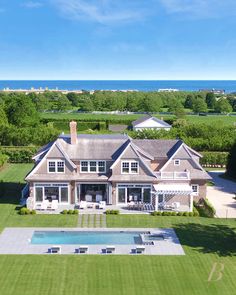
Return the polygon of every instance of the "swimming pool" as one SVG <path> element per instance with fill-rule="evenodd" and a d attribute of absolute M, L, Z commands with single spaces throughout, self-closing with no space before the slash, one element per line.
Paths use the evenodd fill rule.
<path fill-rule="evenodd" d="M 31 244 L 64 244 L 87 245 L 103 245 L 107 244 L 118 245 L 124 245 L 143 244 L 142 237 L 141 239 L 141 234 L 145 234 L 143 232 L 139 232 L 111 231 L 107 232 L 103 231 L 34 231 L 33 235 L 31 239 Z"/>

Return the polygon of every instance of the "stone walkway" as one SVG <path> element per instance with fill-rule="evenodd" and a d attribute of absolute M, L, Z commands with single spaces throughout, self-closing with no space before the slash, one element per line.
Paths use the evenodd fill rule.
<path fill-rule="evenodd" d="M 78 218 L 78 222 L 77 226 L 81 228 L 106 228 L 106 215 L 104 214 L 79 214 Z"/>

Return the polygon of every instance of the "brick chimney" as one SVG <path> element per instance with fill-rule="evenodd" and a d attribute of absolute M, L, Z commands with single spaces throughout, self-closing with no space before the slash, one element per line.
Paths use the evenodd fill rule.
<path fill-rule="evenodd" d="M 71 144 L 73 145 L 77 144 L 77 122 L 73 121 L 71 121 L 70 124 L 70 128 Z"/>

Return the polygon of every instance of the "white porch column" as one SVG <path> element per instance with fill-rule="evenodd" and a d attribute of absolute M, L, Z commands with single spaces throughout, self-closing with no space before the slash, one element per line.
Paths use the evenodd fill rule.
<path fill-rule="evenodd" d="M 194 211 L 193 210 L 193 196 L 191 192 L 190 197 L 190 212 Z"/>
<path fill-rule="evenodd" d="M 155 211 L 158 211 L 159 197 L 158 193 L 156 193 L 155 198 Z"/>

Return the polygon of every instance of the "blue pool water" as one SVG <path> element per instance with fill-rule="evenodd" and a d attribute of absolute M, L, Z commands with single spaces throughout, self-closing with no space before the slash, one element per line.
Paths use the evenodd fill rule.
<path fill-rule="evenodd" d="M 31 244 L 65 244 L 88 245 L 100 245 L 104 244 L 111 245 L 124 245 L 139 244 L 143 244 L 140 236 L 141 232 L 96 232 L 88 231 L 90 232 L 72 231 L 35 231 L 33 235 L 31 240 Z"/>

